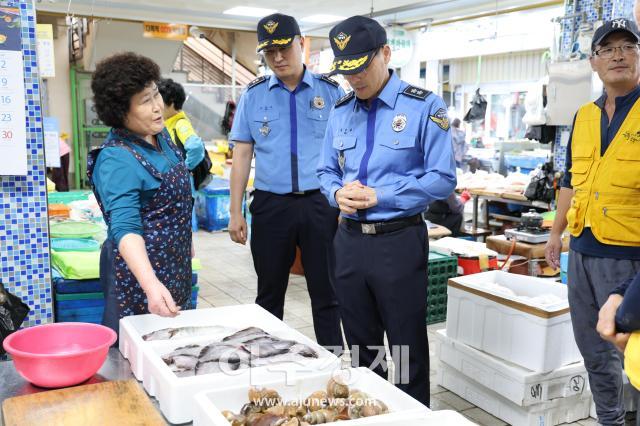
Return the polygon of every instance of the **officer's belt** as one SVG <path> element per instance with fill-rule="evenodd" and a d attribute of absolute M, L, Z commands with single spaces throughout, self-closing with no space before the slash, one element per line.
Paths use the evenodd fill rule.
<path fill-rule="evenodd" d="M 361 222 L 348 218 L 342 217 L 342 220 L 348 229 L 359 231 L 364 234 L 371 234 L 371 235 L 388 233 L 402 229 L 411 226 L 424 223 L 421 213 L 416 215 L 404 218 L 400 218 L 383 222 Z"/>
<path fill-rule="evenodd" d="M 308 190 L 304 191 L 292 192 L 285 195 L 302 196 L 311 195 L 317 193 L 321 191 L 318 189 L 312 189 L 314 190 Z"/>

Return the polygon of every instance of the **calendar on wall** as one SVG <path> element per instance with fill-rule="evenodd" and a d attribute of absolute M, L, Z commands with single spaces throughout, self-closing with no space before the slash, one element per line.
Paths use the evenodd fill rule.
<path fill-rule="evenodd" d="M 23 59 L 21 37 L 20 12 L 19 8 L 0 7 L 0 175 L 27 175 L 28 168 L 27 157 L 25 100 Z"/>

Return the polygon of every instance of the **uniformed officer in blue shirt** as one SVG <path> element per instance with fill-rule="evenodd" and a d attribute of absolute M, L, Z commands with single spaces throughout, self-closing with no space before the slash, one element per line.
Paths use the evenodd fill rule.
<path fill-rule="evenodd" d="M 260 77 L 249 84 L 239 102 L 229 139 L 235 143 L 231 176 L 231 213 L 229 231 L 231 240 L 245 245 L 247 237 L 247 225 L 242 213 L 242 201 L 249 175 L 252 157 L 255 151 L 255 192 L 250 208 L 252 215 L 251 249 L 258 280 L 257 303 L 279 318 L 283 319 L 283 310 L 290 268 L 295 258 L 297 244 L 301 249 L 301 255 L 311 301 L 315 332 L 318 343 L 325 346 L 342 347 L 338 304 L 330 278 L 332 271 L 332 240 L 337 226 L 338 210 L 329 204 L 319 189 L 320 184 L 315 172 L 321 149 L 328 117 L 332 106 L 344 93 L 335 80 L 309 72 L 302 63 L 303 40 L 295 18 L 280 14 L 273 14 L 260 20 L 257 27 L 258 43 L 257 50 L 262 52 L 273 75 Z"/>
<path fill-rule="evenodd" d="M 380 352 L 373 347 L 384 348 L 383 336 L 386 332 L 395 368 L 395 381 L 400 389 L 429 406 L 429 366 L 426 321 L 428 245 L 427 230 L 421 214 L 432 201 L 446 198 L 456 186 L 455 165 L 446 107 L 442 99 L 428 91 L 404 83 L 388 66 L 391 55 L 385 31 L 379 23 L 366 17 L 354 16 L 336 25 L 330 32 L 330 42 L 335 56 L 331 73 L 342 73 L 354 90 L 337 102 L 330 115 L 318 170 L 322 191 L 332 205 L 340 208 L 342 217 L 334 242 L 336 261 L 335 286 L 346 336 L 355 363 L 372 368 L 386 378 L 385 365 L 376 365 Z"/>

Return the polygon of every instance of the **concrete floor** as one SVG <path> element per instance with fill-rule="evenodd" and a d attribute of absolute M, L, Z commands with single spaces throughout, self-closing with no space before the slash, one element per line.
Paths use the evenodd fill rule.
<path fill-rule="evenodd" d="M 199 230 L 194 236 L 196 255 L 201 260 L 203 268 L 199 273 L 198 284 L 200 288 L 198 300 L 198 308 L 218 307 L 239 304 L 253 303 L 256 295 L 257 281 L 249 247 L 236 244 L 231 241 L 227 233 L 209 233 Z M 506 425 L 507 424 L 449 391 L 435 384 L 439 363 L 434 350 L 436 342 L 434 335 L 434 331 L 444 327 L 444 323 L 428 326 L 430 349 L 431 410 L 454 410 L 460 412 L 479 425 L 490 426 Z M 304 277 L 291 275 L 284 308 L 284 320 L 288 325 L 315 340 L 309 297 Z M 570 425 L 596 426 L 598 422 L 590 418 Z"/>

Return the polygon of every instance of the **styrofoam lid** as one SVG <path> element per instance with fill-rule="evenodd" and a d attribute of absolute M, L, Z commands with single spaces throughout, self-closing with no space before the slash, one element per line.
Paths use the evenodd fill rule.
<path fill-rule="evenodd" d="M 453 278 L 450 280 L 459 285 L 472 288 L 482 292 L 529 306 L 548 312 L 553 312 L 568 309 L 567 285 L 559 284 L 548 280 L 500 271 L 490 271 L 481 273 Z"/>

